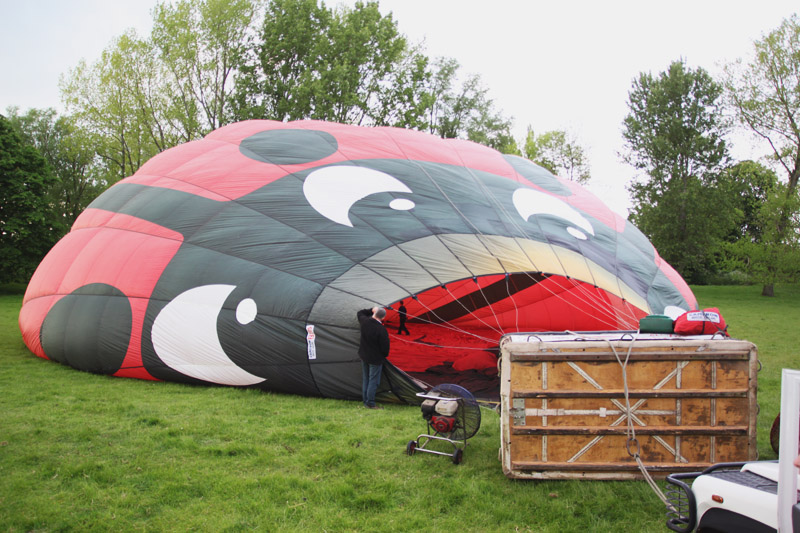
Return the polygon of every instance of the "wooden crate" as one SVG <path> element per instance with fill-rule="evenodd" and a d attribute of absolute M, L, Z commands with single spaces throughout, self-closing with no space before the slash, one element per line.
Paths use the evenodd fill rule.
<path fill-rule="evenodd" d="M 754 460 L 757 456 L 756 439 L 757 349 L 751 342 L 731 339 L 630 333 L 567 335 L 540 334 L 505 336 L 501 341 L 501 458 L 504 473 L 511 478 L 551 479 L 640 479 L 642 475 L 631 453 L 637 450 L 649 473 L 658 478 L 677 471 L 697 471 L 719 462 Z M 635 440 L 629 438 L 623 367 L 626 357 L 625 371 Z"/>

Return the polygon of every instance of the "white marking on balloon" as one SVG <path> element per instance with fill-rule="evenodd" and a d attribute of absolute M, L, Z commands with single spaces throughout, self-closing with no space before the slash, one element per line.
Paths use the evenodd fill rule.
<path fill-rule="evenodd" d="M 401 210 L 399 211 L 409 210 L 415 207 L 415 203 L 413 201 L 406 199 L 396 199 L 390 202 L 389 207 L 395 210 Z"/>
<path fill-rule="evenodd" d="M 568 227 L 566 231 L 576 238 L 580 240 L 585 240 L 588 238 L 587 237 L 584 233 L 577 229 L 573 227 Z"/>
<path fill-rule="evenodd" d="M 217 319 L 225 301 L 236 286 L 219 284 L 201 286 L 183 292 L 166 305 L 157 316 L 152 327 L 152 342 L 157 355 L 169 367 L 185 375 L 209 382 L 226 385 L 241 386 L 253 385 L 265 381 L 262 377 L 256 376 L 237 366 L 225 353 L 220 343 L 217 331 Z M 255 307 L 255 303 L 244 303 L 250 299 L 244 301 L 238 306 L 244 309 L 242 315 L 246 320 Z M 239 319 L 239 311 L 237 307 L 237 319 Z"/>
<path fill-rule="evenodd" d="M 576 210 L 565 202 L 553 196 L 534 189 L 521 188 L 514 191 L 512 199 L 515 207 L 522 218 L 527 221 L 531 215 L 547 215 L 557 217 L 565 220 L 577 228 L 568 227 L 567 231 L 576 238 L 583 240 L 587 239 L 586 232 L 594 236 L 594 231 L 590 222 Z"/>
<path fill-rule="evenodd" d="M 352 166 L 332 166 L 316 170 L 310 173 L 303 184 L 303 192 L 310 205 L 323 216 L 339 224 L 354 227 L 349 218 L 349 211 L 354 204 L 369 195 L 384 192 L 392 192 L 413 193 L 406 185 L 394 177 L 382 172 L 368 168 Z M 414 207 L 413 201 L 394 200 L 390 206 L 394 209 L 406 210 Z"/>
<path fill-rule="evenodd" d="M 236 317 L 238 322 L 243 325 L 247 325 L 255 320 L 257 313 L 257 307 L 256 302 L 252 299 L 248 298 L 241 301 L 238 305 L 236 311 Z"/>

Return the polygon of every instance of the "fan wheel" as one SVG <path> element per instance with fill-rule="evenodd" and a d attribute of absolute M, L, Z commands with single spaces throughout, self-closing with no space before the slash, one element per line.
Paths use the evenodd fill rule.
<path fill-rule="evenodd" d="M 430 390 L 431 394 L 460 401 L 460 406 L 458 411 L 453 415 L 456 420 L 456 424 L 452 431 L 441 434 L 451 440 L 465 440 L 475 435 L 479 429 L 481 421 L 481 416 L 480 407 L 472 394 L 466 389 L 460 386 L 453 384 L 441 384 Z"/>
<path fill-rule="evenodd" d="M 407 445 L 406 450 L 407 455 L 412 456 L 413 456 L 414 453 L 417 447 L 417 442 L 414 440 L 410 440 Z"/>
<path fill-rule="evenodd" d="M 452 459 L 453 463 L 457 465 L 461 463 L 463 459 L 463 449 L 458 448 L 455 452 L 452 457 Z"/>

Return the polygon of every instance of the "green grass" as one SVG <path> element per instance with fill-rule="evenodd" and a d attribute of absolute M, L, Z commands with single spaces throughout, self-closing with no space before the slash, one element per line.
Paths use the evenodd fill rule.
<path fill-rule="evenodd" d="M 258 391 L 139 381 L 91 375 L 34 357 L 23 345 L 16 323 L 21 296 L 0 294 L 0 530 L 11 531 L 453 531 L 665 531 L 662 505 L 644 482 L 514 481 L 504 478 L 498 458 L 499 420 L 495 412 L 484 409 L 482 430 L 470 440 L 461 465 L 453 465 L 448 458 L 424 454 L 406 457 L 405 444 L 426 429 L 418 408 L 389 404 L 383 412 L 358 409 L 359 403 L 264 393 Z M 758 344 L 763 367 L 759 377 L 759 450 L 763 459 L 774 457 L 768 442 L 768 429 L 779 409 L 781 367 L 800 367 L 800 286 L 778 287 L 775 299 L 761 298 L 759 287 L 695 287 L 701 305 L 720 307 L 733 335 Z"/>

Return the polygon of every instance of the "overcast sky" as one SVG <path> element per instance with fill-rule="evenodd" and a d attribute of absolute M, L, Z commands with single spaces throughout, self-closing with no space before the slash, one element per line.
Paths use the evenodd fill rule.
<path fill-rule="evenodd" d="M 479 73 L 499 109 L 514 118 L 516 136 L 521 139 L 529 124 L 538 132 L 564 128 L 574 133 L 589 152 L 592 177 L 589 188 L 623 216 L 630 202 L 624 185 L 635 176 L 633 169 L 621 163 L 618 154 L 622 148 L 621 123 L 627 112 L 627 95 L 632 81 L 641 72 L 660 73 L 674 60 L 684 58 L 690 68 L 703 67 L 716 76 L 724 64 L 752 53 L 752 42 L 778 26 L 783 19 L 800 10 L 797 1 L 765 0 L 756 3 L 726 0 L 673 0 L 669 2 L 626 1 L 450 0 L 380 0 L 381 12 L 392 12 L 401 32 L 413 42 L 424 42 L 427 55 L 452 57 L 460 61 L 464 73 Z M 83 59 L 92 64 L 115 37 L 132 27 L 143 37 L 150 33 L 152 0 L 0 0 L 0 113 L 13 104 L 23 109 L 53 107 L 63 111 L 58 88 L 58 78 Z M 765 153 L 765 148 L 747 138 L 739 138 L 733 155 L 742 158 Z"/>

